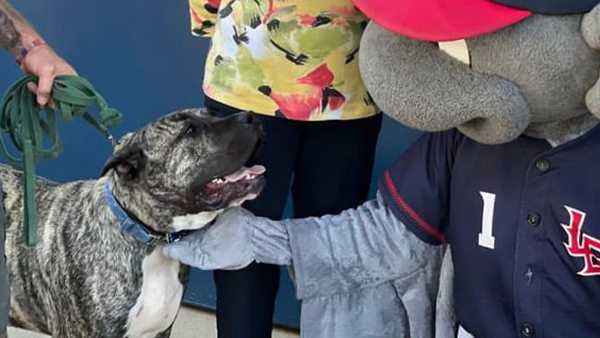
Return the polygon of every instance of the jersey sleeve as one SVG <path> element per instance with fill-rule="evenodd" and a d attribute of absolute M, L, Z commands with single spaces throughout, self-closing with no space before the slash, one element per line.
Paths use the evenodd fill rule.
<path fill-rule="evenodd" d="M 424 134 L 389 168 L 384 173 L 379 182 L 379 188 L 386 204 L 392 211 L 407 227 L 411 231 L 422 240 L 430 244 L 441 244 L 446 242 L 444 231 L 448 222 L 450 184 L 451 174 L 457 146 L 462 137 L 457 130 Z"/>
<path fill-rule="evenodd" d="M 196 36 L 205 37 L 211 37 L 214 33 L 214 28 L 217 20 L 217 16 L 221 0 L 189 0 L 189 7 L 191 23 L 192 34 Z"/>

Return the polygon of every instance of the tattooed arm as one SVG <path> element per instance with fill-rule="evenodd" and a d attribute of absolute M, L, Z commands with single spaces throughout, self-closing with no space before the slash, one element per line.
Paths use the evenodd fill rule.
<path fill-rule="evenodd" d="M 46 105 L 49 101 L 53 81 L 56 76 L 63 75 L 76 75 L 75 70 L 52 50 L 30 24 L 5 0 L 0 0 L 0 49 L 5 49 L 12 53 L 20 64 L 22 70 L 26 73 L 39 77 L 38 85 L 30 83 L 30 89 L 37 94 L 37 100 L 40 105 Z"/>

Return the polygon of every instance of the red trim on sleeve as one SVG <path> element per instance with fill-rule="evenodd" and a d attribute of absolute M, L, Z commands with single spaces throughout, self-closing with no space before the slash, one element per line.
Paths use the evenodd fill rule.
<path fill-rule="evenodd" d="M 424 232 L 433 237 L 437 240 L 441 242 L 445 242 L 445 236 L 437 229 L 426 221 L 413 209 L 410 206 L 399 194 L 389 172 L 390 171 L 385 171 L 384 176 L 385 182 L 389 192 L 393 199 L 400 208 L 407 213 L 407 214 Z"/>

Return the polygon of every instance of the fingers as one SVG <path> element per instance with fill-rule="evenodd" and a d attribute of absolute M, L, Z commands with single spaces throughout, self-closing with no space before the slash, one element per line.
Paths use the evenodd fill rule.
<path fill-rule="evenodd" d="M 220 215 L 219 214 L 219 218 L 224 219 L 234 219 L 244 217 L 250 217 L 254 216 L 250 211 L 240 206 L 238 207 L 233 207 L 226 210 Z"/>
<path fill-rule="evenodd" d="M 54 80 L 57 76 L 64 75 L 77 75 L 76 71 L 64 60 L 55 53 L 51 48 L 46 45 L 36 47 L 29 51 L 21 66 L 24 72 L 39 77 L 37 86 L 33 84 L 28 85 L 28 88 L 35 93 L 37 97 L 37 101 L 40 106 L 47 106 L 54 107 L 51 98 L 51 93 Z"/>
<path fill-rule="evenodd" d="M 174 254 L 174 250 L 175 250 L 173 246 L 175 244 L 170 244 L 172 245 L 164 246 L 162 248 L 162 253 L 166 256 L 173 259 L 177 259 L 176 255 Z"/>
<path fill-rule="evenodd" d="M 188 246 L 182 246 L 181 244 L 177 243 L 173 243 L 162 247 L 162 252 L 165 256 L 175 260 L 180 260 L 180 261 L 193 254 L 193 250 Z"/>
<path fill-rule="evenodd" d="M 28 84 L 27 82 L 27 87 L 29 91 L 37 95 L 37 84 L 33 82 L 29 82 Z"/>
<path fill-rule="evenodd" d="M 46 65 L 40 70 L 37 92 L 37 101 L 40 106 L 46 106 L 50 99 L 50 96 L 54 79 L 56 75 L 55 72 L 55 67 L 52 65 Z"/>
<path fill-rule="evenodd" d="M 211 268 L 205 263 L 206 258 L 202 250 L 199 249 L 200 244 L 196 243 L 196 247 L 188 244 L 182 244 L 179 242 L 177 243 L 173 243 L 162 247 L 162 251 L 163 255 L 171 259 L 176 260 L 186 265 L 193 266 L 197 268 L 204 269 L 206 270 Z"/>
<path fill-rule="evenodd" d="M 38 94 L 38 86 L 37 84 L 33 82 L 29 82 L 27 85 L 28 90 L 37 96 Z M 55 103 L 53 99 L 50 96 L 50 100 L 47 102 L 46 106 L 52 109 L 56 109 L 57 108 Z"/>

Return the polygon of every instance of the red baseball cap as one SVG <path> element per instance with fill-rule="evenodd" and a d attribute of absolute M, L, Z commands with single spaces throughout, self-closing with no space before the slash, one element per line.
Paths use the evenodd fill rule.
<path fill-rule="evenodd" d="M 486 0 L 353 0 L 356 6 L 364 13 L 375 22 L 389 30 L 414 39 L 430 41 L 450 41 L 473 37 L 498 30 L 516 23 L 532 15 L 530 11 L 502 5 Z"/>

